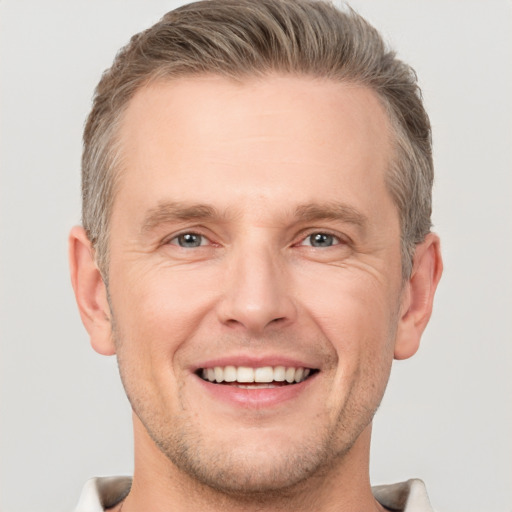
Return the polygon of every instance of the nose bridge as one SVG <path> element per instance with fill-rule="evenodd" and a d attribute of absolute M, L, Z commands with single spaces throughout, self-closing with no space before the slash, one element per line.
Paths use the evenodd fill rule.
<path fill-rule="evenodd" d="M 221 311 L 222 321 L 227 324 L 241 326 L 254 333 L 261 332 L 271 324 L 284 323 L 292 320 L 295 314 L 295 308 L 290 292 L 290 282 L 288 278 L 286 266 L 281 253 L 278 249 L 274 249 L 269 241 L 260 236 L 246 239 L 235 246 L 231 252 Z"/>

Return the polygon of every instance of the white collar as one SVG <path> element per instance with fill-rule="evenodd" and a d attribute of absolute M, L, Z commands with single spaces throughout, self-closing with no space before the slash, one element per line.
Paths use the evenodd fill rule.
<path fill-rule="evenodd" d="M 74 512 L 102 512 L 120 502 L 129 492 L 132 481 L 131 477 L 124 476 L 118 477 L 99 477 L 88 480 L 84 486 L 77 506 Z M 424 483 L 418 479 L 412 479 L 404 482 L 388 485 L 373 486 L 372 491 L 378 502 L 387 508 L 401 512 L 434 512 L 429 501 Z"/>

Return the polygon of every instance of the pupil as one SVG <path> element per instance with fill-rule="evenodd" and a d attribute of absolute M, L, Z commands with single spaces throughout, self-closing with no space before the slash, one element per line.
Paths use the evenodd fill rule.
<path fill-rule="evenodd" d="M 323 247 L 332 246 L 333 242 L 333 236 L 328 234 L 320 233 L 318 233 L 312 236 L 312 245 L 316 247 Z"/>
<path fill-rule="evenodd" d="M 201 239 L 199 235 L 191 234 L 183 234 L 185 235 L 180 235 L 178 238 L 178 242 L 181 247 L 197 247 L 201 245 Z"/>

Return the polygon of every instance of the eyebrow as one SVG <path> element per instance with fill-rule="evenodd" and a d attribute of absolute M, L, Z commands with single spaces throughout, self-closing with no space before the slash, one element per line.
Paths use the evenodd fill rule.
<path fill-rule="evenodd" d="M 326 203 L 310 203 L 298 206 L 295 211 L 295 217 L 304 222 L 308 222 L 326 220 L 340 221 L 351 224 L 361 229 L 365 229 L 368 223 L 368 218 L 361 212 L 352 206 L 342 203 L 332 202 Z"/>
<path fill-rule="evenodd" d="M 222 217 L 215 208 L 206 204 L 186 204 L 178 202 L 166 202 L 160 204 L 155 208 L 148 211 L 143 221 L 141 231 L 144 233 L 152 230 L 159 225 L 171 222 L 193 220 L 210 220 Z"/>
<path fill-rule="evenodd" d="M 194 204 L 175 202 L 164 202 L 147 212 L 144 218 L 141 229 L 142 233 L 148 232 L 162 224 L 173 222 L 194 220 L 199 221 L 212 221 L 225 220 L 229 217 L 228 212 L 221 213 L 213 206 L 201 203 Z M 364 230 L 368 223 L 368 219 L 362 212 L 347 204 L 335 202 L 325 203 L 308 203 L 297 206 L 293 213 L 293 217 L 296 222 L 310 222 L 326 220 L 339 221 L 353 225 Z"/>

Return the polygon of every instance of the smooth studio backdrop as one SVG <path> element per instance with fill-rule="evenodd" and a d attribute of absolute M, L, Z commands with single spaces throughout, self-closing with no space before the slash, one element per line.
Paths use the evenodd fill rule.
<path fill-rule="evenodd" d="M 432 320 L 418 354 L 410 360 L 395 363 L 387 394 L 375 420 L 371 470 L 374 485 L 420 476 L 426 481 L 433 504 L 439 512 L 511 512 L 512 508 L 512 5 L 511 0 L 429 0 L 357 0 L 351 4 L 380 29 L 399 54 L 416 68 L 433 125 L 436 171 L 434 229 L 442 236 L 445 268 Z M 0 512 L 65 512 L 73 509 L 84 481 L 93 475 L 130 474 L 132 467 L 131 414 L 118 378 L 115 359 L 102 357 L 92 351 L 77 312 L 68 278 L 66 241 L 69 228 L 79 222 L 79 177 L 81 133 L 95 84 L 118 50 L 132 34 L 152 24 L 179 2 L 112 0 L 0 0 L 0 171 L 0 337 Z"/>

